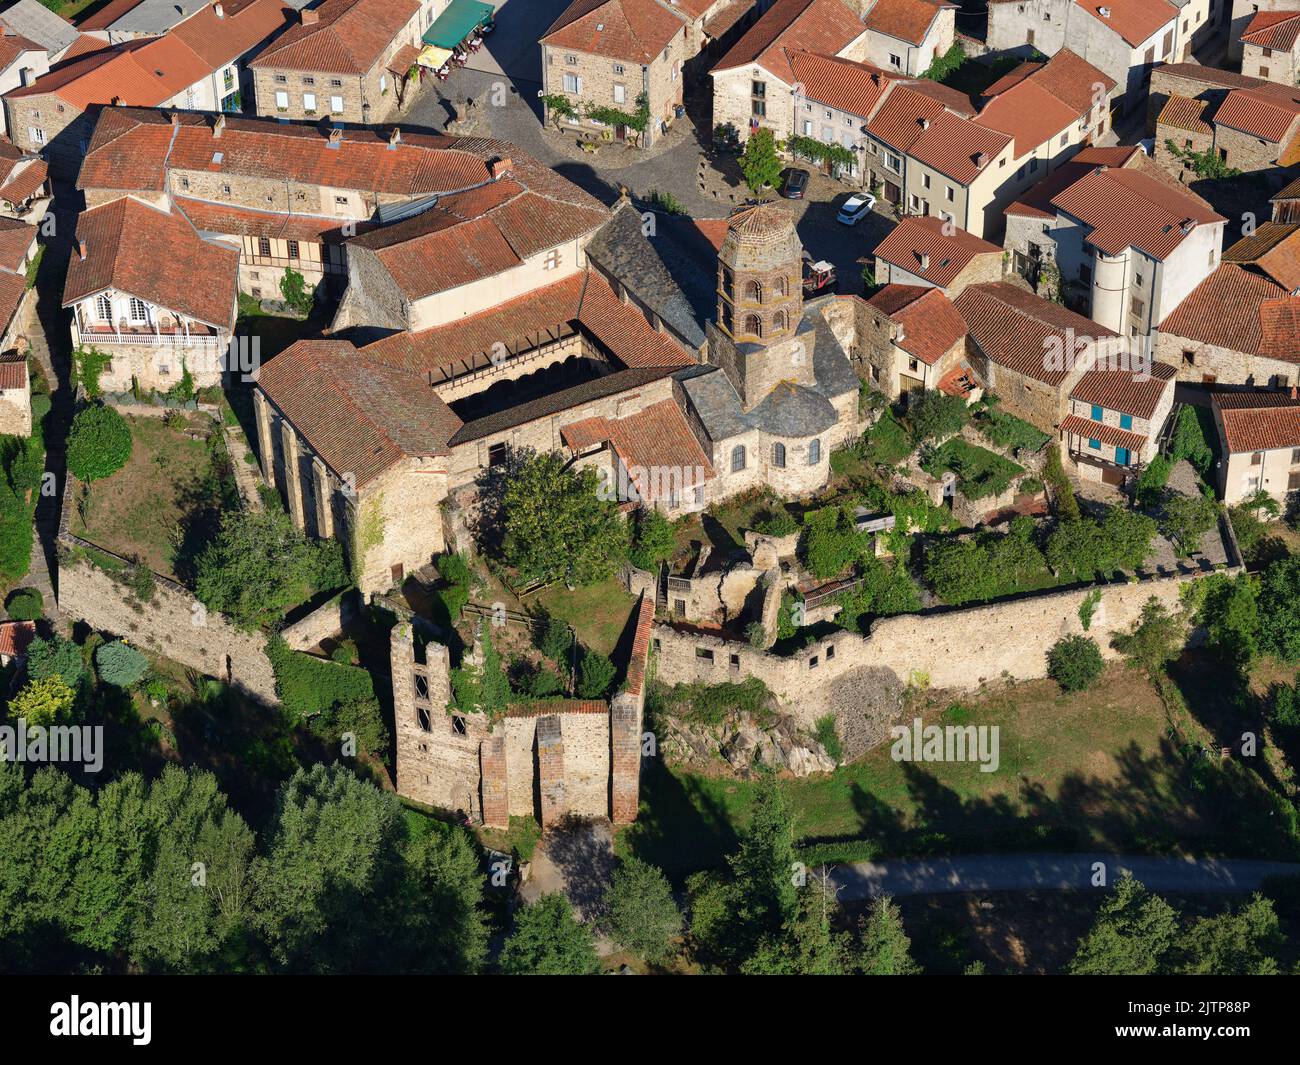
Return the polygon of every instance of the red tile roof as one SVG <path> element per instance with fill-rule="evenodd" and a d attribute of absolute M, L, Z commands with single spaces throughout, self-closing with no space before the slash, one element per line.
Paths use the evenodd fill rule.
<path fill-rule="evenodd" d="M 1202 118 L 1209 104 L 1208 100 L 1192 99 L 1176 94 L 1170 94 L 1157 119 L 1157 125 L 1169 125 L 1174 128 L 1202 134 L 1212 133 L 1213 127 Z"/>
<path fill-rule="evenodd" d="M 1198 225 L 1222 224 L 1226 219 L 1194 199 L 1135 169 L 1116 169 L 1099 167 L 1073 183 L 1052 198 L 1052 205 L 1090 226 L 1086 241 L 1112 257 L 1132 246 L 1162 261 L 1184 241 Z"/>
<path fill-rule="evenodd" d="M 1263 331 L 1260 322 L 1260 308 L 1265 302 L 1287 296 L 1287 291 L 1273 279 L 1238 264 L 1222 263 L 1163 320 L 1160 327 L 1162 333 L 1240 352 L 1274 356 L 1265 348 Z M 1277 355 L 1290 361 L 1297 361 L 1292 357 Z"/>
<path fill-rule="evenodd" d="M 1281 145 L 1289 140 L 1300 114 L 1300 102 L 1292 102 L 1271 93 L 1259 93 L 1251 89 L 1234 89 L 1228 93 L 1213 115 L 1213 123 L 1230 127 L 1267 141 Z"/>
<path fill-rule="evenodd" d="M 958 227 L 949 227 L 953 232 L 946 235 L 944 220 L 932 216 L 904 218 L 874 249 L 874 256 L 928 281 L 940 288 L 947 287 L 976 256 L 983 254 L 1002 255 L 1002 249 Z M 929 255 L 928 268 L 921 267 L 921 255 Z"/>
<path fill-rule="evenodd" d="M 246 236 L 328 243 L 342 243 L 344 220 L 310 215 L 297 215 L 280 212 L 267 212 L 174 196 L 173 205 L 187 217 L 197 230 L 214 235 Z M 371 223 L 357 223 L 358 232 L 369 231 Z"/>
<path fill-rule="evenodd" d="M 32 251 L 37 239 L 37 231 L 36 227 L 15 219 L 0 217 L 0 270 L 16 273 L 22 272 L 24 262 Z"/>
<path fill-rule="evenodd" d="M 966 335 L 967 327 L 965 320 L 939 288 L 925 288 L 921 295 L 890 315 L 891 319 L 901 327 L 901 332 L 896 341 L 897 346 L 929 365 L 934 365 Z"/>
<path fill-rule="evenodd" d="M 1178 8 L 1167 0 L 1073 0 L 1077 5 L 1103 24 L 1114 30 L 1129 44 L 1135 47 L 1145 42 L 1165 26 L 1172 23 L 1178 16 Z M 1106 15 L 1101 14 L 1103 9 L 1107 11 Z"/>
<path fill-rule="evenodd" d="M 544 699 L 523 703 L 511 703 L 506 706 L 505 716 L 518 718 L 546 716 L 556 714 L 608 714 L 610 709 L 609 704 L 602 700 L 558 699 Z"/>
<path fill-rule="evenodd" d="M 807 52 L 798 52 L 791 56 L 790 65 L 795 78 L 803 87 L 804 96 L 808 99 L 863 118 L 867 118 L 896 79 L 887 71 L 869 64 Z"/>
<path fill-rule="evenodd" d="M 167 212 L 126 196 L 80 214 L 77 225 L 77 238 L 87 246 L 84 260 L 74 251 L 70 259 L 62 302 L 66 307 L 111 287 L 215 327 L 232 329 L 234 324 L 239 252 L 235 248 L 204 241 L 181 214 Z"/>
<path fill-rule="evenodd" d="M 340 477 L 350 475 L 359 489 L 403 458 L 429 458 L 448 455 L 448 441 L 462 423 L 428 384 L 398 369 L 361 357 L 349 342 L 334 340 L 301 340 L 268 361 L 258 370 L 258 386 L 310 445 L 313 451 Z"/>
<path fill-rule="evenodd" d="M 1141 166 L 1146 157 L 1141 148 L 1136 146 L 1117 146 L 1106 148 L 1092 146 L 1082 149 L 1055 170 L 1031 187 L 1005 210 L 1005 214 L 1050 219 L 1056 217 L 1056 210 L 1051 201 L 1054 196 L 1101 165 L 1112 167 Z"/>
<path fill-rule="evenodd" d="M 0 360 L 0 390 L 10 391 L 25 389 L 28 384 L 28 373 L 26 357 L 16 359 L 12 358 Z M 13 314 L 17 306 L 17 302 L 13 302 L 14 311 L 9 312 L 7 318 L 0 314 L 0 318 L 6 322 L 12 320 Z M 4 279 L 0 277 L 0 294 L 5 288 L 13 287 L 4 285 Z M 5 298 L 4 303 L 9 304 L 9 299 Z M 21 302 L 21 293 L 17 299 Z"/>
<path fill-rule="evenodd" d="M 628 471 L 640 497 L 646 502 L 652 503 L 663 497 L 658 489 L 668 487 L 657 482 L 661 479 L 653 476 L 646 480 L 640 475 L 646 471 L 668 469 L 680 471 L 680 483 L 670 487 L 688 489 L 696 487 L 713 476 L 712 466 L 690 427 L 683 412 L 674 400 L 666 400 L 647 407 L 635 414 L 621 419 L 594 417 L 571 423 L 560 429 L 565 444 L 578 451 L 585 451 L 596 445 L 608 443 Z"/>
<path fill-rule="evenodd" d="M 984 107 L 975 122 L 1014 136 L 1016 157 L 1023 156 L 1088 116 L 1093 106 L 1094 86 L 1102 86 L 1106 95 L 1116 86 L 1114 80 L 1067 49 L 1063 49 L 1046 64 L 1038 64 L 1013 84 L 1000 89 Z"/>
<path fill-rule="evenodd" d="M 956 8 L 956 4 L 934 3 L 929 0 L 876 0 L 864 17 L 863 22 L 867 29 L 918 46 L 922 45 L 932 25 L 943 8 Z"/>
<path fill-rule="evenodd" d="M 18 34 L 6 32 L 0 36 L 0 69 L 6 68 L 26 52 L 46 52 L 42 46 Z"/>
<path fill-rule="evenodd" d="M 1146 419 L 1150 418 L 1173 383 L 1177 370 L 1171 365 L 1154 361 L 1148 374 L 1141 375 L 1130 369 L 1092 369 L 1083 375 L 1070 394 L 1071 399 Z"/>
<path fill-rule="evenodd" d="M 1246 453 L 1286 448 L 1300 447 L 1300 401 L 1293 400 L 1285 393 L 1261 394 L 1229 394 L 1215 393 L 1212 399 L 1222 426 L 1222 435 L 1228 453 Z"/>
<path fill-rule="evenodd" d="M 207 5 L 173 27 L 168 35 L 184 43 L 216 70 L 244 55 L 258 45 L 294 25 L 284 0 L 251 0 L 240 5 L 224 3 L 222 18 L 216 15 L 215 4 Z"/>
<path fill-rule="evenodd" d="M 790 85 L 796 81 L 790 66 L 791 56 L 800 50 L 835 55 L 864 32 L 862 23 L 841 0 L 776 0 L 763 16 L 749 29 L 712 70 L 718 72 L 755 63 Z"/>
<path fill-rule="evenodd" d="M 867 132 L 879 140 L 901 152 L 909 152 L 913 144 L 924 131 L 925 126 L 945 111 L 944 104 L 931 96 L 917 90 L 909 84 L 895 83 L 882 103 L 866 125 Z"/>
<path fill-rule="evenodd" d="M 968 286 L 953 302 L 968 324 L 968 333 L 989 360 L 1007 369 L 1055 387 L 1068 376 L 1069 368 L 1049 364 L 1048 353 L 1072 338 L 1109 338 L 1117 335 L 1100 324 L 1006 282 L 996 282 Z"/>
<path fill-rule="evenodd" d="M 1261 11 L 1256 12 L 1241 36 L 1242 42 L 1288 53 L 1294 49 L 1297 39 L 1300 39 L 1300 11 Z"/>
<path fill-rule="evenodd" d="M 1060 432 L 1064 435 L 1074 435 L 1089 439 L 1095 439 L 1102 443 L 1139 452 L 1144 448 L 1148 440 L 1147 436 L 1127 431 L 1113 425 L 1101 423 L 1076 415 L 1067 415 L 1060 424 Z"/>
<path fill-rule="evenodd" d="M 931 118 L 907 151 L 911 157 L 965 185 L 973 181 L 988 168 L 1012 141 L 1012 137 L 1006 133 L 981 126 L 978 119 L 974 121 L 943 111 Z"/>
<path fill-rule="evenodd" d="M 657 3 L 640 0 L 574 0 L 540 39 L 544 45 L 640 64 L 648 64 L 656 60 L 686 25 L 685 16 Z"/>
<path fill-rule="evenodd" d="M 415 0 L 327 0 L 313 11 L 313 22 L 293 25 L 248 64 L 252 69 L 284 69 L 360 75 L 369 72 L 422 8 Z"/>
<path fill-rule="evenodd" d="M 1300 224 L 1269 221 L 1260 224 L 1253 234 L 1243 237 L 1223 252 L 1222 262 L 1248 263 L 1275 280 L 1287 291 L 1300 290 Z"/>
<path fill-rule="evenodd" d="M 37 158 L 22 161 L 21 165 L 0 165 L 5 175 L 0 179 L 0 199 L 12 205 L 21 204 L 36 193 L 46 181 L 48 177 L 48 165 L 45 160 Z"/>
<path fill-rule="evenodd" d="M 1261 353 L 1269 357 L 1291 362 L 1300 362 L 1300 297 L 1286 296 L 1264 300 L 1259 306 L 1260 342 Z"/>
<path fill-rule="evenodd" d="M 0 654 L 12 657 L 24 655 L 30 642 L 36 637 L 36 627 L 34 621 L 8 621 L 0 623 Z"/>

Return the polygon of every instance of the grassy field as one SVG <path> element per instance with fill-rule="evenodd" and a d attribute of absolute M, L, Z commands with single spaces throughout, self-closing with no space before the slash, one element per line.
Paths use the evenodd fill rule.
<path fill-rule="evenodd" d="M 997 725 L 1000 731 L 1000 764 L 996 772 L 982 773 L 977 764 L 895 762 L 887 744 L 833 773 L 783 783 L 797 813 L 796 832 L 801 841 L 864 840 L 881 856 L 1033 849 L 1106 849 L 1282 857 L 1291 846 L 1260 778 L 1231 764 L 1196 773 L 1170 737 L 1168 715 L 1155 689 L 1138 674 L 1116 664 L 1093 691 L 1066 695 L 1051 681 L 1025 682 L 955 704 L 937 695 L 920 699 L 919 708 L 927 723 Z M 656 765 L 645 775 L 641 819 L 622 833 L 621 846 L 677 874 L 715 863 L 734 845 L 736 830 L 744 824 L 754 785 L 731 776 L 681 772 Z"/>
<path fill-rule="evenodd" d="M 116 554 L 137 559 L 159 574 L 175 576 L 213 532 L 220 508 L 221 485 L 208 442 L 169 427 L 159 417 L 127 417 L 133 440 L 132 456 L 124 468 L 92 486 L 87 510 L 73 509 L 72 532 Z M 191 414 L 188 424 L 206 430 L 213 423 L 205 417 Z"/>
<path fill-rule="evenodd" d="M 561 584 L 552 586 L 528 598 L 530 602 L 540 604 L 552 615 L 572 625 L 580 642 L 585 646 L 607 655 L 611 654 L 628 625 L 634 601 L 614 576 L 599 583 L 570 591 Z"/>

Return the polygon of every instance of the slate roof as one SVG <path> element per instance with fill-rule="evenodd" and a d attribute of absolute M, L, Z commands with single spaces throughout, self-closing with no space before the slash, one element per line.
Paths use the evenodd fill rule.
<path fill-rule="evenodd" d="M 77 30 L 68 22 L 37 0 L 18 0 L 0 12 L 0 21 L 9 27 L 14 33 L 37 43 L 51 54 L 57 54 L 70 47 L 77 38 Z"/>
<path fill-rule="evenodd" d="M 691 346 L 698 348 L 706 342 L 706 336 L 695 309 L 674 275 L 674 270 L 664 259 L 663 252 L 668 233 L 657 233 L 653 241 L 644 234 L 642 214 L 628 202 L 617 208 L 613 216 L 588 242 L 586 252 L 587 258 L 617 280 Z"/>

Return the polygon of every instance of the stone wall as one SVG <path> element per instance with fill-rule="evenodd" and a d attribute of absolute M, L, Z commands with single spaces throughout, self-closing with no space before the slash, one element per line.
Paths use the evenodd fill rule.
<path fill-rule="evenodd" d="M 349 590 L 334 597 L 298 621 L 285 627 L 280 634 L 288 646 L 294 650 L 304 651 L 319 645 L 323 640 L 336 636 L 359 615 L 361 607 L 360 597 L 355 590 Z"/>
<path fill-rule="evenodd" d="M 121 637 L 141 649 L 171 659 L 231 685 L 265 704 L 277 704 L 274 674 L 265 652 L 265 635 L 242 631 L 217 613 L 207 611 L 192 593 L 177 583 L 155 576 L 152 600 L 140 603 L 132 592 L 89 561 L 75 557 L 75 549 L 85 543 L 69 538 L 68 544 L 74 551 L 61 560 L 58 572 L 57 600 L 60 611 L 101 631 Z"/>
<path fill-rule="evenodd" d="M 1130 628 L 1151 596 L 1176 611 L 1182 586 L 1198 575 L 1180 575 L 1106 585 L 1092 585 L 981 606 L 878 619 L 866 637 L 845 630 L 820 639 L 793 656 L 779 656 L 752 648 L 746 643 L 657 624 L 653 632 L 657 679 L 666 684 L 738 682 L 748 677 L 760 678 L 804 727 L 814 728 L 817 718 L 828 711 L 831 691 L 839 698 L 864 671 L 884 671 L 899 683 L 969 691 L 998 678 L 1033 679 L 1046 676 L 1046 654 L 1061 637 L 1084 633 L 1078 608 L 1095 590 L 1101 593 L 1086 634 L 1096 640 L 1108 660 L 1119 655 L 1110 645 L 1112 635 Z"/>

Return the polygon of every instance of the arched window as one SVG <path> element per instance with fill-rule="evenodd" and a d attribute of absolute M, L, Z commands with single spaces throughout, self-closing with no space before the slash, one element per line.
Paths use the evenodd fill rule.
<path fill-rule="evenodd" d="M 744 334 L 762 338 L 762 324 L 761 319 L 758 315 L 752 314 L 745 317 Z"/>
<path fill-rule="evenodd" d="M 810 443 L 808 453 L 808 465 L 813 466 L 819 464 L 821 457 L 821 447 L 819 439 L 813 439 Z"/>
<path fill-rule="evenodd" d="M 102 294 L 96 297 L 96 308 L 99 319 L 103 321 L 112 322 L 112 303 L 110 298 L 106 294 Z"/>
<path fill-rule="evenodd" d="M 744 445 L 738 445 L 733 448 L 731 465 L 733 473 L 743 471 L 746 466 L 746 451 Z"/>
<path fill-rule="evenodd" d="M 744 292 L 746 300 L 758 303 L 762 303 L 762 289 L 760 283 L 754 279 L 746 283 Z"/>
<path fill-rule="evenodd" d="M 773 287 L 774 291 L 774 296 L 779 299 L 786 297 L 788 290 L 786 279 L 782 277 L 775 278 Z"/>
<path fill-rule="evenodd" d="M 784 468 L 786 464 L 786 450 L 784 444 L 778 442 L 773 445 L 772 454 L 772 466 L 779 468 Z"/>
<path fill-rule="evenodd" d="M 787 316 L 785 311 L 779 311 L 773 318 L 772 326 L 775 333 L 783 332 L 787 327 L 788 321 Z"/>

